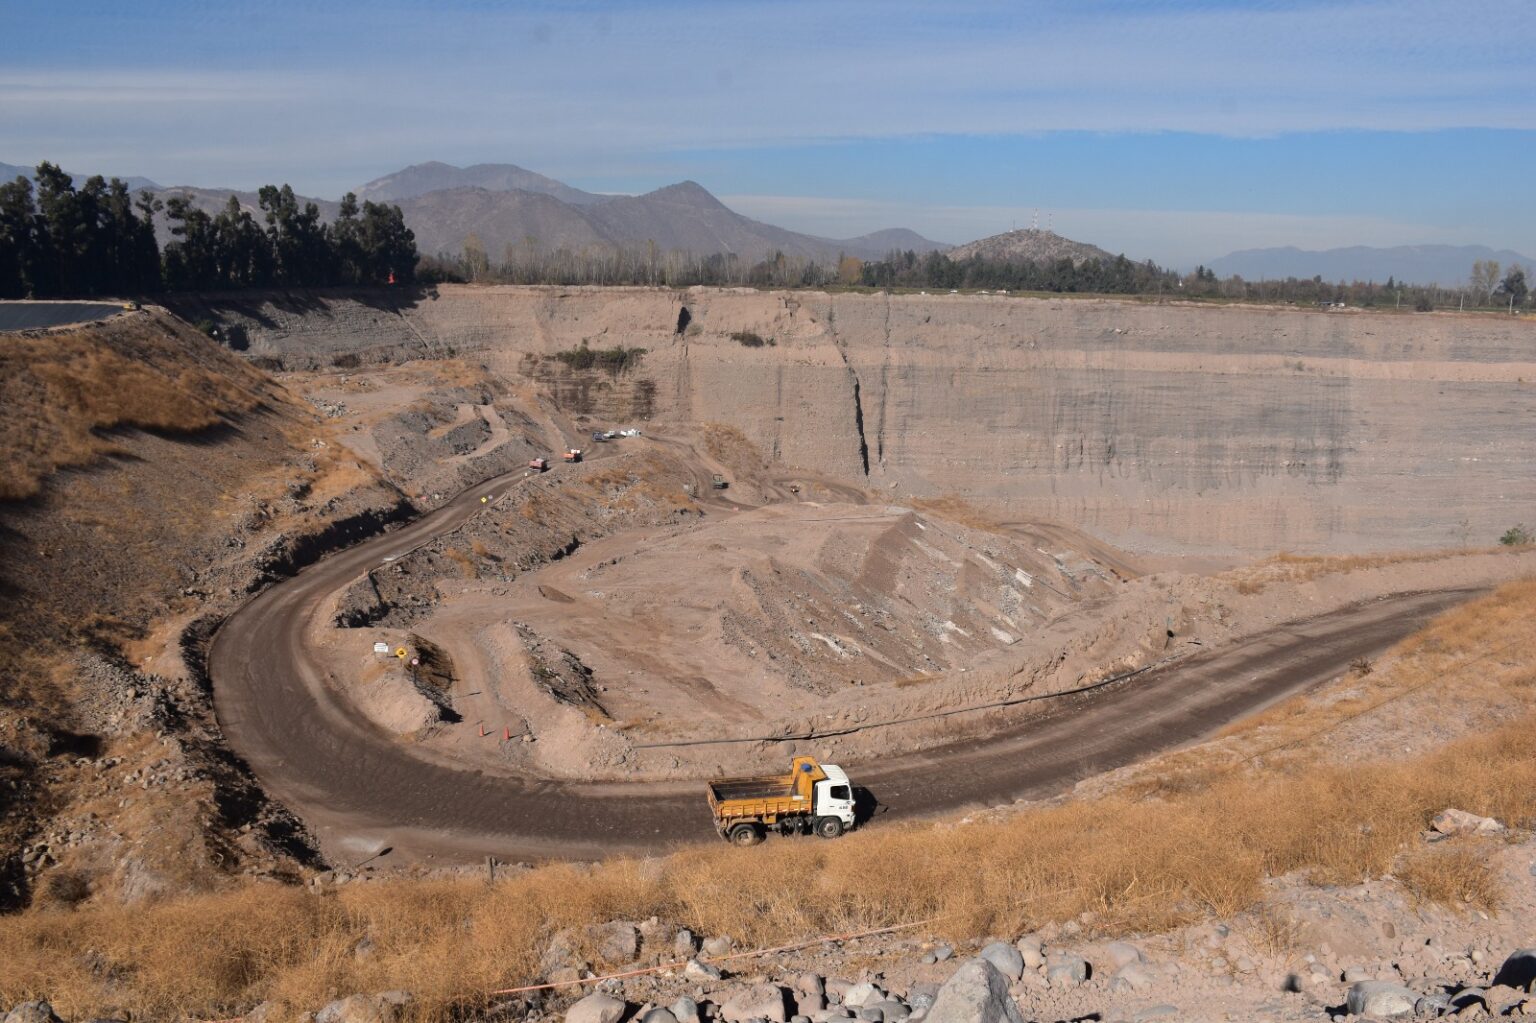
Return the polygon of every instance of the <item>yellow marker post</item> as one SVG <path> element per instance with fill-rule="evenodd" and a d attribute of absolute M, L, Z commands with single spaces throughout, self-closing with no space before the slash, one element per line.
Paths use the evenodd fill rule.
<path fill-rule="evenodd" d="M 395 652 L 395 656 L 400 659 L 405 659 L 408 655 L 407 649 L 403 647 L 398 647 Z"/>
<path fill-rule="evenodd" d="M 483 495 L 481 499 L 480 499 L 482 504 L 484 504 L 488 502 L 488 497 L 484 496 Z"/>

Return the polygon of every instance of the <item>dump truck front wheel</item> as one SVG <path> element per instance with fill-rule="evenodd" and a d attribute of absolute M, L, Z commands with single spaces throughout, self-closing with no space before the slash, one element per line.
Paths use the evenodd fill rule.
<path fill-rule="evenodd" d="M 743 847 L 753 846 L 763 841 L 764 835 L 762 828 L 755 824 L 743 823 L 735 826 L 731 829 L 728 836 L 732 844 Z"/>
<path fill-rule="evenodd" d="M 839 837 L 843 834 L 844 828 L 843 822 L 839 818 L 833 817 L 823 817 L 816 822 L 815 831 L 818 836 L 828 839 Z"/>

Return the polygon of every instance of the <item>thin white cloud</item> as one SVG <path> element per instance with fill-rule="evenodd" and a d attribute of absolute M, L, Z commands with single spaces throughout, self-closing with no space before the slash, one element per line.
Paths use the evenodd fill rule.
<path fill-rule="evenodd" d="M 152 115 L 156 107 L 239 105 L 300 101 L 333 84 L 315 76 L 250 72 L 188 72 L 169 69 L 93 69 L 0 70 L 0 107 L 14 112 L 27 108 L 39 108 L 59 117 L 69 117 L 76 109 L 89 112 L 105 105 L 143 108 L 144 113 Z"/>

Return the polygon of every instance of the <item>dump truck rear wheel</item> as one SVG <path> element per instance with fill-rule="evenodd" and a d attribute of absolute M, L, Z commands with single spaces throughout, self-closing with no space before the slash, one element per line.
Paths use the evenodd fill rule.
<path fill-rule="evenodd" d="M 729 831 L 729 840 L 735 845 L 744 847 L 756 845 L 764 839 L 764 833 L 759 826 L 752 824 L 738 824 Z"/>
<path fill-rule="evenodd" d="M 818 820 L 815 826 L 815 830 L 818 836 L 828 839 L 840 837 L 844 830 L 843 822 L 838 818 L 834 817 L 823 817 Z"/>

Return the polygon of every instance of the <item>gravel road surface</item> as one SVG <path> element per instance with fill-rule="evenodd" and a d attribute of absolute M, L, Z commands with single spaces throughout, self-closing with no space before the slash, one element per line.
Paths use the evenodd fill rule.
<path fill-rule="evenodd" d="M 230 742 L 271 794 L 302 816 L 333 860 L 344 866 L 390 848 L 388 860 L 472 861 L 491 854 L 506 861 L 544 857 L 595 858 L 620 852 L 656 852 L 684 842 L 715 840 L 701 783 L 571 783 L 492 775 L 419 759 L 396 738 L 374 728 L 325 685 L 307 646 L 307 631 L 326 599 L 370 568 L 462 523 L 515 483 L 505 477 L 477 486 L 405 527 L 338 553 L 269 588 L 229 618 L 213 639 L 209 660 L 218 717 Z M 1083 778 L 1201 738 L 1238 718 L 1334 676 L 1356 658 L 1374 656 L 1433 617 L 1481 591 L 1463 589 L 1392 595 L 1322 617 L 1282 624 L 1240 643 L 1203 654 L 1089 694 L 1051 703 L 1052 712 L 995 737 L 849 767 L 856 783 L 867 787 L 882 806 L 879 821 L 928 815 L 1059 792 Z"/>

